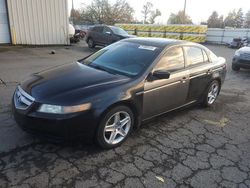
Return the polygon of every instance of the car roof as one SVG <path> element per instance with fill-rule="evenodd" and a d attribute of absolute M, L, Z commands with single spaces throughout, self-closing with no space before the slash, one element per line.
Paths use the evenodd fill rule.
<path fill-rule="evenodd" d="M 137 37 L 133 38 L 123 39 L 122 41 L 128 42 L 139 43 L 137 44 L 152 46 L 160 48 L 164 48 L 170 45 L 179 44 L 190 44 L 190 42 L 179 40 L 174 39 L 160 38 L 150 38 L 140 37 Z M 196 43 L 191 43 L 192 45 L 196 45 Z"/>
<path fill-rule="evenodd" d="M 103 24 L 99 24 L 97 25 L 92 26 L 95 27 L 106 27 L 117 28 L 121 28 L 117 26 L 107 25 Z"/>

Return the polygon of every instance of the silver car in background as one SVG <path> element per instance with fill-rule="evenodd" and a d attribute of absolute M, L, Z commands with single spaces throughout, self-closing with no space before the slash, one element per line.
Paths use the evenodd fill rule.
<path fill-rule="evenodd" d="M 241 48 L 235 52 L 232 63 L 232 69 L 235 71 L 239 71 L 240 69 L 241 68 L 250 69 L 250 47 L 243 47 Z"/>

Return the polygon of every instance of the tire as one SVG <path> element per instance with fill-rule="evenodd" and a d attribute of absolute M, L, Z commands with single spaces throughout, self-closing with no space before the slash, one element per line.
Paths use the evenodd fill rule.
<path fill-rule="evenodd" d="M 70 39 L 70 43 L 74 43 L 74 38 L 72 36 Z"/>
<path fill-rule="evenodd" d="M 94 48 L 95 46 L 94 40 L 91 38 L 89 38 L 87 42 L 88 44 L 89 49 L 90 48 Z"/>
<path fill-rule="evenodd" d="M 234 64 L 232 64 L 232 70 L 237 71 L 241 70 L 240 69 L 240 67 Z"/>
<path fill-rule="evenodd" d="M 109 149 L 117 147 L 121 145 L 128 137 L 133 129 L 134 123 L 134 115 L 130 108 L 129 108 L 125 106 L 117 106 L 107 112 L 103 117 L 99 124 L 96 136 L 96 140 L 98 145 L 102 148 L 105 149 Z"/>
<path fill-rule="evenodd" d="M 215 80 L 211 82 L 208 87 L 205 93 L 205 95 L 203 101 L 203 106 L 206 107 L 212 106 L 216 100 L 219 94 L 221 87 L 221 86 L 218 80 Z"/>

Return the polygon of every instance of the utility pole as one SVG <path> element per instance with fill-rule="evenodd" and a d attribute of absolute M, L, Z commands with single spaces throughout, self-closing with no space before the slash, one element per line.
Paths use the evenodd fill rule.
<path fill-rule="evenodd" d="M 182 19 L 184 25 L 184 22 L 186 14 L 186 0 L 184 0 L 184 4 L 183 15 L 183 21 Z"/>
<path fill-rule="evenodd" d="M 183 15 L 182 21 L 181 21 L 183 25 L 185 23 L 186 11 L 186 0 L 184 0 L 184 4 Z M 182 32 L 181 30 L 179 39 L 182 40 L 183 40 L 183 30 Z"/>
<path fill-rule="evenodd" d="M 74 13 L 75 15 L 74 8 L 74 0 L 72 0 L 72 9 L 71 10 L 72 22 L 74 25 Z"/>
<path fill-rule="evenodd" d="M 184 8 L 183 13 L 184 11 L 184 15 L 185 17 L 186 9 L 186 0 L 184 0 Z"/>

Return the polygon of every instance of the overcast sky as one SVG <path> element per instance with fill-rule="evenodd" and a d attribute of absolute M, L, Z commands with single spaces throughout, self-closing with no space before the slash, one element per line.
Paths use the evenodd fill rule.
<path fill-rule="evenodd" d="M 211 15 L 212 11 L 216 10 L 220 14 L 226 16 L 230 10 L 242 8 L 245 14 L 250 8 L 250 0 L 187 0 L 186 12 L 192 19 L 194 23 L 199 23 L 202 21 L 206 21 L 209 16 Z M 178 11 L 183 9 L 184 5 L 184 0 L 127 0 L 134 9 L 135 13 L 134 15 L 138 20 L 142 20 L 142 16 L 141 11 L 143 4 L 148 1 L 154 5 L 154 9 L 159 9 L 163 15 L 160 17 L 158 17 L 157 22 L 161 24 L 165 24 L 167 22 L 168 18 L 171 13 L 177 13 Z M 74 5 L 75 9 L 80 8 L 82 5 L 91 3 L 91 0 L 74 0 Z M 71 0 L 69 0 L 69 8 L 71 8 Z M 115 2 L 115 0 L 110 0 L 111 3 Z"/>

